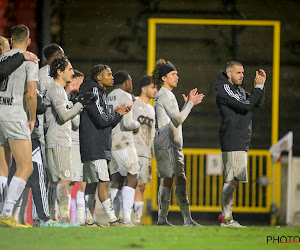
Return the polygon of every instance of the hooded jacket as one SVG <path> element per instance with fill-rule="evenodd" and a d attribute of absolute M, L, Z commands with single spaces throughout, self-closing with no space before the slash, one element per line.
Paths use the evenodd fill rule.
<path fill-rule="evenodd" d="M 259 107 L 263 105 L 265 97 L 265 90 L 255 86 L 251 94 L 247 92 L 239 85 L 232 84 L 228 81 L 226 73 L 221 72 L 214 81 L 214 87 L 216 91 L 216 101 L 221 118 L 221 126 L 219 130 L 219 136 L 222 152 L 235 151 L 248 151 L 252 132 L 252 128 L 251 109 L 254 107 Z"/>
<path fill-rule="evenodd" d="M 98 97 L 95 103 L 91 105 L 85 106 L 83 110 L 80 115 L 80 119 L 79 134 L 80 145 L 81 161 L 84 162 L 97 160 L 102 159 L 111 160 L 112 133 L 112 129 L 121 121 L 122 117 L 119 113 L 115 112 L 110 113 L 108 107 L 106 98 L 105 89 L 92 79 L 90 78 L 85 79 L 80 88 L 80 93 L 92 92 Z"/>

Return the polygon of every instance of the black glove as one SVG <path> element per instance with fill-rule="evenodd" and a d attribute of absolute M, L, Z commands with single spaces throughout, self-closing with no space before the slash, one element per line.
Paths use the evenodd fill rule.
<path fill-rule="evenodd" d="M 74 103 L 72 104 L 74 104 L 78 102 L 80 102 L 83 106 L 90 105 L 96 102 L 97 98 L 97 96 L 92 92 L 86 92 L 82 94 L 82 93 L 77 94 L 73 99 L 70 100 Z"/>

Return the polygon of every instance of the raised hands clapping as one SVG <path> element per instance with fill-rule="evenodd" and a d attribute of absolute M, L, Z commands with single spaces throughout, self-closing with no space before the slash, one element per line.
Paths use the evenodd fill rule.
<path fill-rule="evenodd" d="M 266 74 L 264 70 L 263 69 L 259 69 L 259 71 L 256 71 L 256 75 L 254 81 L 254 85 L 259 84 L 264 84 L 266 80 Z"/>
<path fill-rule="evenodd" d="M 192 89 L 189 93 L 188 96 L 182 95 L 185 102 L 191 101 L 195 105 L 197 105 L 202 102 L 203 99 L 205 95 L 204 96 L 201 92 L 201 94 L 198 94 L 197 89 L 197 88 Z"/>
<path fill-rule="evenodd" d="M 116 107 L 114 111 L 118 113 L 123 116 L 124 115 L 126 114 L 131 110 L 132 106 L 133 105 L 127 106 L 126 103 L 123 104 L 123 105 L 119 107 L 119 106 Z"/>

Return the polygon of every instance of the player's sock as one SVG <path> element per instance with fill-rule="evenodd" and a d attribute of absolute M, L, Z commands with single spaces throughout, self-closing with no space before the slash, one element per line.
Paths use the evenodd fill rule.
<path fill-rule="evenodd" d="M 40 220 L 37 213 L 35 204 L 33 198 L 32 201 L 32 214 L 31 212 L 32 216 L 32 219 L 35 221 L 39 221 Z"/>
<path fill-rule="evenodd" d="M 134 213 L 135 223 L 138 225 L 142 224 L 142 220 L 143 212 L 144 202 L 142 201 L 135 201 L 134 204 Z"/>
<path fill-rule="evenodd" d="M 144 202 L 142 201 L 135 201 L 134 204 L 134 213 L 137 214 L 143 214 L 143 212 Z"/>
<path fill-rule="evenodd" d="M 123 222 L 123 211 L 122 207 L 120 207 L 118 216 L 117 217 L 121 220 L 119 221 Z M 123 204 L 123 203 L 122 202 L 122 204 Z"/>
<path fill-rule="evenodd" d="M 122 195 L 122 191 L 118 189 L 112 188 L 110 190 L 110 195 L 114 210 L 115 214 L 117 215 L 115 216 L 119 216 L 121 206 L 120 201 Z"/>
<path fill-rule="evenodd" d="M 118 199 L 119 189 L 114 188 L 110 188 L 110 196 L 113 206 L 116 216 L 117 215 L 119 214 L 119 203 Z"/>
<path fill-rule="evenodd" d="M 54 204 L 54 217 L 56 221 L 59 221 L 58 216 L 60 216 L 59 213 L 58 205 L 58 201 L 57 196 Z"/>
<path fill-rule="evenodd" d="M 229 202 L 230 211 L 231 215 L 231 219 L 233 219 L 232 212 L 232 210 L 234 202 L 234 194 L 232 194 L 232 196 Z"/>
<path fill-rule="evenodd" d="M 232 213 L 233 197 L 235 186 L 231 184 L 225 183 L 224 183 L 221 200 L 222 202 L 222 209 L 224 213 L 224 221 L 230 221 L 232 218 Z"/>
<path fill-rule="evenodd" d="M 85 205 L 84 192 L 78 191 L 76 197 L 76 223 L 80 225 L 84 223 L 85 220 L 84 219 Z"/>
<path fill-rule="evenodd" d="M 69 195 L 68 193 L 68 209 L 70 212 L 72 198 L 70 193 Z"/>
<path fill-rule="evenodd" d="M 23 224 L 27 223 L 26 222 L 25 219 L 25 215 L 27 210 L 28 200 L 30 191 L 30 187 L 25 187 L 22 197 L 22 202 L 20 207 L 19 216 L 19 222 Z M 32 204 L 34 205 L 33 198 L 32 200 Z"/>
<path fill-rule="evenodd" d="M 171 189 L 167 187 L 163 186 L 161 186 L 159 187 L 158 196 L 158 203 L 159 207 L 158 212 L 158 221 L 161 222 L 165 222 L 167 219 L 167 217 L 169 209 L 170 199 Z"/>
<path fill-rule="evenodd" d="M 70 221 L 68 205 L 68 186 L 64 184 L 57 184 L 57 196 L 58 204 L 60 215 L 60 221 L 64 223 L 69 223 Z"/>
<path fill-rule="evenodd" d="M 131 223 L 131 215 L 134 202 L 135 190 L 135 189 L 128 186 L 124 186 L 122 192 L 123 210 L 123 223 Z"/>
<path fill-rule="evenodd" d="M 0 177 L 0 212 L 1 214 L 2 210 L 5 198 L 6 198 L 7 184 L 7 177 L 1 176 Z"/>
<path fill-rule="evenodd" d="M 89 224 L 93 224 L 94 222 L 94 212 L 96 200 L 95 199 L 95 194 L 91 194 L 89 195 L 85 195 L 85 201 L 86 217 L 86 222 Z"/>
<path fill-rule="evenodd" d="M 16 221 L 20 222 L 20 217 L 19 219 L 20 211 L 23 199 L 23 195 L 21 195 L 20 199 L 19 199 L 14 208 L 13 216 Z"/>
<path fill-rule="evenodd" d="M 25 213 L 27 208 L 28 200 L 30 189 L 29 187 L 25 187 L 25 188 L 22 195 L 20 197 L 18 201 L 14 207 L 14 210 L 13 215 L 14 219 L 22 224 L 25 224 Z M 33 204 L 34 206 L 34 203 Z"/>
<path fill-rule="evenodd" d="M 22 194 L 26 185 L 26 181 L 18 177 L 14 176 L 13 177 L 7 191 L 7 196 L 4 203 L 3 210 L 1 216 L 5 219 L 6 219 L 12 216 L 14 206 Z"/>
<path fill-rule="evenodd" d="M 110 188 L 110 191 L 109 192 L 112 203 L 113 203 L 116 197 L 119 190 L 119 189 L 114 188 Z"/>
<path fill-rule="evenodd" d="M 49 208 L 50 218 L 51 219 L 55 221 L 57 221 L 56 215 L 57 213 L 56 209 L 57 191 L 56 193 L 57 184 L 55 183 L 50 183 L 48 193 Z"/>
<path fill-rule="evenodd" d="M 178 203 L 184 220 L 184 224 L 188 224 L 191 223 L 192 219 L 191 216 L 189 203 L 188 196 L 186 188 L 186 185 L 176 185 L 175 188 L 175 193 L 176 199 Z"/>
<path fill-rule="evenodd" d="M 118 190 L 117 197 L 116 195 L 115 202 L 113 204 L 116 216 L 120 219 L 123 220 L 123 212 L 122 205 L 123 207 L 122 194 L 122 190 Z"/>
<path fill-rule="evenodd" d="M 107 199 L 103 202 L 102 203 L 103 208 L 108 217 L 108 221 L 111 222 L 117 221 L 117 218 L 114 212 L 114 211 L 111 200 L 109 197 L 108 199 Z"/>

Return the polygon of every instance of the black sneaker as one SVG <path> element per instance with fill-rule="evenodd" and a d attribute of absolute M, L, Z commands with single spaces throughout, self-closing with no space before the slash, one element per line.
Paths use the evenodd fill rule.
<path fill-rule="evenodd" d="M 167 220 L 163 221 L 157 221 L 157 226 L 175 226 Z"/>

